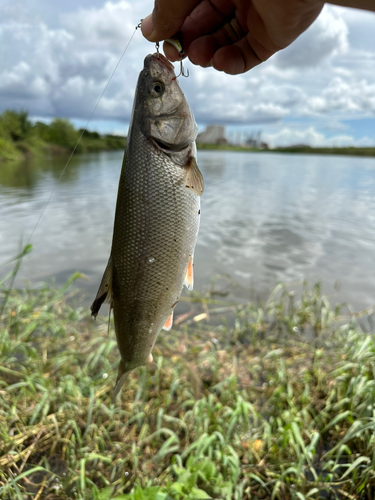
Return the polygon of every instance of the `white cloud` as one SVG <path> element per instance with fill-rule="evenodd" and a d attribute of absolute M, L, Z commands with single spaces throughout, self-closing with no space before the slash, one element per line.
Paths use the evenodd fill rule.
<path fill-rule="evenodd" d="M 99 9 L 95 8 L 85 9 L 81 8 L 77 11 L 73 13 L 69 13 L 62 16 L 62 22 L 73 35 L 75 39 L 79 41 L 82 47 L 88 47 L 90 50 L 95 49 L 103 50 L 108 49 L 118 50 L 126 39 L 132 35 L 135 25 L 132 5 L 128 2 L 124 0 L 117 2 L 108 1 Z"/>
<path fill-rule="evenodd" d="M 336 135 L 328 138 L 322 133 L 318 131 L 312 126 L 308 127 L 298 126 L 300 127 L 284 127 L 274 133 L 263 133 L 263 139 L 272 147 L 283 147 L 291 145 L 309 145 L 315 147 L 363 146 L 373 145 L 374 141 L 368 138 L 358 141 L 349 135 Z"/>
<path fill-rule="evenodd" d="M 281 67 L 288 67 L 309 68 L 317 66 L 323 60 L 331 57 L 339 53 L 345 53 L 348 49 L 348 29 L 346 24 L 339 11 L 326 6 L 319 17 L 313 25 L 304 33 L 300 37 L 296 42 L 275 56 L 275 63 Z"/>
<path fill-rule="evenodd" d="M 347 118 L 358 116 L 365 117 L 375 115 L 375 82 L 369 82 L 365 80 L 358 81 L 352 74 L 348 77 L 333 76 L 332 78 L 318 96 L 312 96 L 306 100 L 305 114 L 321 115 L 334 114 L 338 117 Z"/>
<path fill-rule="evenodd" d="M 324 135 L 325 123 L 334 123 L 337 130 L 344 127 L 340 120 L 375 116 L 375 44 L 365 42 L 374 38 L 373 14 L 329 6 L 325 7 L 317 22 L 290 47 L 248 73 L 234 77 L 188 64 L 190 71 L 190 78 L 181 78 L 180 83 L 200 123 L 262 124 L 274 133 L 276 128 L 285 135 L 285 118 L 292 119 L 307 118 L 314 121 L 315 130 Z M 63 116 L 84 120 L 90 115 L 139 20 L 151 10 L 150 0 L 115 0 L 104 2 L 97 0 L 67 0 L 62 4 L 49 3 L 47 8 L 42 0 L 34 0 L 26 5 L 20 0 L 7 0 L 0 19 L 0 46 L 8 49 L 0 53 L 0 112 L 6 108 L 28 109 L 30 114 L 44 117 Z M 128 122 L 137 78 L 143 64 L 143 57 L 155 49 L 137 31 L 124 57 L 95 114 L 95 118 Z M 351 29 L 360 35 L 360 40 L 354 44 Z M 321 140 L 312 133 L 305 136 L 314 142 Z M 315 122 L 320 119 L 322 123 L 318 128 Z M 372 136 L 370 131 L 366 140 Z"/>
<path fill-rule="evenodd" d="M 4 97 L 1 101 L 2 109 L 12 107 L 29 109 L 30 114 L 60 115 L 76 118 L 89 116 L 109 78 L 124 48 L 140 19 L 140 14 L 128 1 L 107 2 L 99 8 L 81 9 L 75 12 L 62 14 L 60 28 L 50 29 L 44 22 L 28 23 L 23 16 L 21 22 L 16 22 L 15 9 L 10 9 L 12 19 L 6 23 L 4 17 L 0 21 L 0 46 L 6 46 L 10 49 L 1 53 L 0 70 L 0 94 Z M 108 87 L 106 96 L 98 110 L 97 116 L 129 118 L 137 73 L 141 68 L 143 58 L 149 46 L 138 31 L 133 42 L 133 49 L 126 52 L 126 64 L 119 67 L 112 84 Z M 139 2 L 138 8 L 144 6 L 144 2 Z"/>

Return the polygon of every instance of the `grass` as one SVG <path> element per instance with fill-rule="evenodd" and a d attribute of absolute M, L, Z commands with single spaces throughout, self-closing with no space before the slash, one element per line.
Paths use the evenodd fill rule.
<path fill-rule="evenodd" d="M 74 275 L 61 289 L 44 286 L 34 289 L 14 290 L 2 283 L 3 305 L 0 321 L 0 499 L 79 499 L 116 500 L 245 499 L 293 500 L 314 499 L 373 499 L 375 494 L 375 342 L 370 332 L 365 332 L 359 315 L 341 316 L 339 308 L 332 308 L 318 285 L 304 289 L 299 299 L 284 285 L 277 286 L 266 304 L 233 306 L 218 304 L 212 297 L 190 296 L 190 312 L 177 316 L 173 329 L 160 335 L 154 353 L 157 367 L 153 373 L 142 367 L 134 371 L 115 404 L 111 400 L 119 358 L 112 325 L 107 334 L 107 318 L 101 316 L 93 323 L 86 309 L 74 306 L 74 294 L 68 288 L 79 275 Z"/>
<path fill-rule="evenodd" d="M 275 152 L 288 153 L 311 154 L 341 155 L 358 156 L 366 156 L 371 157 L 375 156 L 375 147 L 355 147 L 351 146 L 345 147 L 309 147 L 311 146 L 295 147 L 291 146 L 291 147 L 276 148 L 271 151 Z"/>

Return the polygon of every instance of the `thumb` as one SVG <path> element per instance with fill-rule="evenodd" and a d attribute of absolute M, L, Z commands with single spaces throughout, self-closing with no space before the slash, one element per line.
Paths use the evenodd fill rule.
<path fill-rule="evenodd" d="M 181 1 L 177 0 L 155 0 L 154 11 L 142 21 L 141 29 L 144 36 L 151 42 L 157 42 L 171 37 L 179 31 L 185 20 L 194 8 L 202 0 L 185 0 Z"/>

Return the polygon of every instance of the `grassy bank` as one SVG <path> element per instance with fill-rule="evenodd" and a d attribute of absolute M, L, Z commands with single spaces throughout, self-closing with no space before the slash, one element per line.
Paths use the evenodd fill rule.
<path fill-rule="evenodd" d="M 335 155 L 364 156 L 375 157 L 375 147 L 347 147 L 323 148 L 304 146 L 306 147 L 291 147 L 268 149 L 256 149 L 248 147 L 236 145 L 226 145 L 206 144 L 198 143 L 197 148 L 201 150 L 218 150 L 231 151 L 254 152 L 258 152 L 302 154 L 312 154 Z"/>
<path fill-rule="evenodd" d="M 52 154 L 71 153 L 83 131 L 82 129 L 76 130 L 69 120 L 58 118 L 54 119 L 50 124 L 39 122 L 33 123 L 29 120 L 27 112 L 19 112 L 7 110 L 0 117 L 0 161 L 8 161 L 17 160 L 27 157 L 48 153 Z M 77 153 L 95 152 L 104 150 L 123 149 L 125 148 L 126 141 L 125 137 L 110 135 L 101 135 L 96 132 L 85 131 L 76 150 Z"/>
<path fill-rule="evenodd" d="M 153 373 L 143 368 L 134 370 L 115 405 L 110 401 L 119 359 L 112 324 L 108 335 L 106 316 L 92 322 L 86 309 L 73 306 L 74 299 L 68 289 L 75 276 L 60 290 L 45 286 L 34 290 L 7 290 L 3 284 L 3 297 L 8 297 L 0 319 L 0 499 L 88 499 L 171 500 L 208 498 L 221 499 L 373 499 L 375 494 L 375 343 L 373 337 L 360 329 L 359 318 L 340 316 L 338 308 L 332 309 L 318 286 L 305 290 L 299 302 L 284 286 L 277 287 L 265 305 L 227 306 L 196 295 L 190 299 L 190 312 L 176 318 L 173 329 L 160 335 L 154 352 L 157 368 Z"/>
<path fill-rule="evenodd" d="M 200 150 L 216 150 L 231 151 L 252 152 L 259 152 L 263 150 L 258 150 L 258 149 L 237 145 L 232 145 L 214 144 L 198 143 L 200 142 L 197 143 L 197 149 Z"/>
<path fill-rule="evenodd" d="M 277 152 L 286 153 L 311 154 L 338 155 L 361 156 L 375 156 L 375 147 L 333 147 L 329 148 L 315 147 L 294 147 L 276 148 L 271 151 Z"/>

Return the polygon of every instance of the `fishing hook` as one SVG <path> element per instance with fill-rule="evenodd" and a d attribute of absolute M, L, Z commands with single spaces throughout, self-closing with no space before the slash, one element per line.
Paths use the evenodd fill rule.
<path fill-rule="evenodd" d="M 180 72 L 176 77 L 176 78 L 181 76 L 185 77 L 189 77 L 189 69 L 186 70 L 186 74 L 183 65 L 183 54 L 180 53 Z"/>
<path fill-rule="evenodd" d="M 183 58 L 185 54 L 185 51 L 183 47 L 182 42 L 181 35 L 178 33 L 173 37 L 166 40 L 165 41 L 170 44 L 178 51 L 180 59 L 180 72 L 176 77 L 176 78 L 180 76 L 188 77 L 189 76 L 189 72 L 188 68 L 186 74 L 183 65 Z"/>
<path fill-rule="evenodd" d="M 160 43 L 158 42 L 156 42 L 155 46 L 156 48 L 157 54 L 159 57 L 159 51 Z"/>

